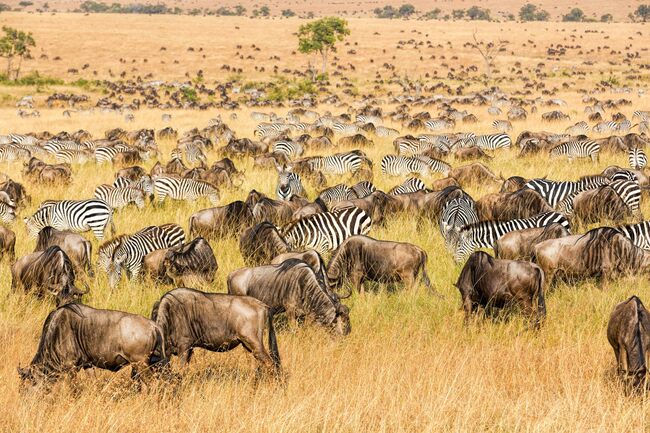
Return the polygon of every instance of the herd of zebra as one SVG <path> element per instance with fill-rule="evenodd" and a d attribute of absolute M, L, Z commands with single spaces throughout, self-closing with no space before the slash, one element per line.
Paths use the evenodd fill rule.
<path fill-rule="evenodd" d="M 386 118 L 379 109 L 359 109 L 352 123 L 350 114 L 335 116 L 304 109 L 291 109 L 284 118 L 253 112 L 255 139 L 241 138 L 218 117 L 205 126 L 179 135 L 174 129 L 125 131 L 119 128 L 107 131 L 104 138 L 95 138 L 87 132 L 0 135 L 0 162 L 21 161 L 26 187 L 5 175 L 0 187 L 0 220 L 13 226 L 18 213 L 25 210 L 38 183 L 50 188 L 74 181 L 75 173 L 83 164 L 112 164 L 116 170 L 113 182 L 95 185 L 93 196 L 43 201 L 24 221 L 28 234 L 39 239 L 57 232 L 61 242 L 19 258 L 12 265 L 12 287 L 29 289 L 43 285 L 49 274 L 34 270 L 48 254 L 61 252 L 61 265 L 49 263 L 49 273 L 75 269 L 57 288 L 47 283 L 61 309 L 70 302 L 81 303 L 82 291 L 69 290 L 75 279 L 92 277 L 96 269 L 107 275 L 109 286 L 117 287 L 124 273 L 131 282 L 147 276 L 174 284 L 188 275 L 200 276 L 198 286 L 211 290 L 218 264 L 211 245 L 226 238 L 239 238 L 241 253 L 251 275 L 272 275 L 269 292 L 286 290 L 281 273 L 307 266 L 309 283 L 291 290 L 304 290 L 299 297 L 320 297 L 298 313 L 332 327 L 348 314 L 337 285 L 342 281 L 370 282 L 414 284 L 417 274 L 435 294 L 425 271 L 427 256 L 446 254 L 460 264 L 475 266 L 478 249 L 494 249 L 497 261 L 515 260 L 543 270 L 547 281 L 534 290 L 540 300 L 556 274 L 570 274 L 575 279 L 646 270 L 626 268 L 626 255 L 608 257 L 607 271 L 599 267 L 604 262 L 598 251 L 586 250 L 582 256 L 565 258 L 576 269 L 555 268 L 544 261 L 545 250 L 590 224 L 606 222 L 641 256 L 650 255 L 650 221 L 643 221 L 641 199 L 650 182 L 644 171 L 648 160 L 643 148 L 649 141 L 645 133 L 630 133 L 631 124 L 617 130 L 626 134 L 596 138 L 574 133 L 580 124 L 563 133 L 524 131 L 513 141 L 510 121 L 494 121 L 491 126 L 500 132 L 480 135 L 469 132 L 441 132 L 456 127 L 453 118 L 425 119 L 421 124 L 426 133 L 413 129 L 403 136 L 398 129 L 382 126 Z M 545 151 L 548 157 L 587 158 L 597 164 L 600 152 L 626 154 L 630 168 L 612 166 L 574 181 L 542 178 L 498 177 L 481 162 L 511 156 L 517 147 L 520 156 Z M 124 207 L 164 212 L 166 199 L 187 201 L 208 200 L 214 206 L 191 214 L 184 230 L 185 221 L 173 221 L 160 225 L 139 224 L 136 217 L 128 224 L 138 230 L 125 234 L 115 234 L 115 219 L 125 218 Z M 389 221 L 400 216 L 416 220 L 419 228 L 438 226 L 447 251 L 424 251 L 402 239 L 381 243 L 370 236 Z M 242 182 L 254 180 L 236 167 L 250 164 L 266 176 L 277 170 L 275 191 L 269 195 L 253 190 L 231 203 L 221 203 L 223 188 L 240 195 Z M 78 263 L 73 236 L 90 230 L 98 241 L 96 266 Z M 369 153 L 378 149 L 373 140 L 392 140 L 394 152 L 382 155 L 378 174 Z M 12 257 L 16 234 L 6 226 L 0 230 L 0 248 Z M 296 316 L 286 299 L 269 306 L 271 312 Z M 384 192 L 374 184 L 378 175 L 385 179 L 401 178 L 398 184 Z M 466 191 L 476 185 L 500 190 L 476 199 Z M 516 302 L 516 298 L 495 287 L 492 295 Z M 229 292 L 239 277 L 240 269 L 228 277 Z M 519 242 L 513 257 L 504 242 Z M 636 111 L 633 116 L 647 123 L 648 112 Z M 450 159 L 472 163 L 452 167 Z M 399 263 L 410 263 L 408 278 Z M 261 302 L 272 303 L 266 295 L 256 295 Z M 549 227 L 557 227 L 562 234 L 550 234 Z M 143 166 L 151 160 L 156 161 L 148 171 Z M 170 151 L 157 143 L 174 144 Z M 556 256 L 561 257 L 562 244 L 557 245 Z M 486 304 L 479 295 L 472 303 Z M 341 266 L 341 257 L 354 263 Z M 109 228 L 113 237 L 104 240 Z M 221 159 L 208 163 L 217 154 Z"/>

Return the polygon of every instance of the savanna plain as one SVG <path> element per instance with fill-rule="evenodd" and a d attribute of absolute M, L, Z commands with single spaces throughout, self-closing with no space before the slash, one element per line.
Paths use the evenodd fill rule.
<path fill-rule="evenodd" d="M 91 369 L 46 391 L 21 392 L 16 367 L 31 362 L 45 318 L 54 304 L 12 292 L 9 262 L 0 265 L 0 431 L 13 432 L 201 432 L 215 430 L 234 432 L 430 432 L 453 431 L 602 432 L 649 431 L 650 405 L 644 396 L 626 396 L 614 377 L 615 359 L 604 329 L 613 306 L 634 294 L 650 301 L 648 276 L 639 275 L 616 280 L 603 290 L 593 281 L 556 285 L 547 295 L 548 318 L 540 330 L 531 330 L 521 316 L 492 320 L 480 316 L 465 326 L 458 291 L 453 285 L 461 269 L 446 249 L 438 226 L 403 215 L 371 230 L 371 237 L 415 243 L 428 253 L 427 272 L 443 299 L 433 297 L 422 287 L 389 291 L 382 286 L 344 301 L 351 309 L 352 333 L 339 338 L 318 326 L 278 325 L 279 349 L 287 377 L 284 384 L 256 379 L 253 358 L 241 348 L 228 353 L 197 352 L 177 382 L 149 381 L 140 391 L 133 388 L 127 370 L 116 374 Z M 68 14 L 46 15 L 0 14 L 0 23 L 31 30 L 40 44 L 24 70 L 62 78 L 64 84 L 29 87 L 1 86 L 4 108 L 0 109 L 0 134 L 88 130 L 95 138 L 118 126 L 127 129 L 172 127 L 180 132 L 203 127 L 218 114 L 241 137 L 251 137 L 258 122 L 250 118 L 252 110 L 285 115 L 291 106 L 248 107 L 243 103 L 234 110 L 166 110 L 141 107 L 127 124 L 123 113 L 77 110 L 68 118 L 61 107 L 48 108 L 43 101 L 54 91 L 82 92 L 70 83 L 78 78 L 71 68 L 90 79 L 137 78 L 186 81 L 195 78 L 199 70 L 208 84 L 236 79 L 238 85 L 272 78 L 274 70 L 305 70 L 309 59 L 318 65 L 318 59 L 296 53 L 295 33 L 301 20 L 261 21 L 242 18 L 186 17 L 145 17 Z M 490 23 L 455 23 L 350 19 L 349 46 L 341 45 L 335 55 L 332 82 L 352 84 L 353 92 L 343 95 L 340 102 L 317 104 L 315 111 L 341 113 L 370 99 L 386 113 L 400 104 L 391 97 L 441 83 L 469 92 L 482 90 L 482 84 L 463 75 L 464 67 L 486 68 L 480 55 L 468 45 L 474 32 L 482 39 L 508 39 L 508 47 L 497 57 L 493 84 L 510 93 L 523 90 L 522 75 L 539 84 L 529 97 L 549 98 L 543 89 L 568 102 L 562 109 L 572 119 L 550 124 L 541 121 L 542 108 L 524 121 L 513 122 L 512 140 L 523 130 L 558 132 L 584 118 L 582 96 L 604 80 L 618 84 L 600 89 L 599 99 L 628 98 L 633 104 L 618 109 L 631 118 L 633 109 L 650 109 L 645 93 L 614 93 L 614 87 L 648 88 L 648 70 L 637 66 L 647 60 L 648 26 L 640 24 Z M 3 162 L 0 170 L 24 185 L 33 199 L 14 224 L 17 258 L 32 251 L 35 244 L 22 222 L 44 199 L 91 198 L 96 185 L 113 182 L 115 169 L 110 165 L 74 165 L 71 185 L 35 186 L 22 176 L 22 162 Z M 602 153 L 599 162 L 550 160 L 546 154 L 518 159 L 518 149 L 499 150 L 486 164 L 495 174 L 568 180 L 599 172 L 609 165 L 627 166 L 627 155 Z M 110 290 L 104 273 L 88 280 L 90 291 L 83 300 L 93 307 L 116 309 L 149 316 L 153 302 L 173 287 L 142 280 Z M 114 214 L 117 233 L 128 233 L 148 225 L 175 222 L 187 230 L 190 214 L 211 206 L 207 200 L 190 203 L 167 201 L 162 207 L 128 208 Z M 244 173 L 242 185 L 221 191 L 221 204 L 244 199 L 251 188 L 275 197 L 276 170 L 254 167 L 251 157 L 234 161 Z M 236 238 L 211 242 L 219 265 L 215 283 L 201 289 L 224 293 L 227 273 L 244 266 Z M 373 136 L 374 146 L 363 149 L 373 161 L 374 184 L 385 192 L 402 180 L 382 175 L 378 161 L 393 150 L 392 139 Z M 457 131 L 488 133 L 493 119 L 485 106 L 455 106 L 477 115 L 478 123 L 457 125 Z M 32 93 L 41 117 L 18 118 L 12 101 Z M 464 189 L 476 199 L 500 189 L 499 183 L 471 185 Z M 159 140 L 162 161 L 167 161 L 176 142 Z M 558 44 L 573 46 L 564 57 L 547 54 L 547 49 Z M 343 89 L 331 84 L 316 100 Z M 650 216 L 650 203 L 644 194 L 641 211 Z M 106 96 L 98 89 L 88 88 L 93 100 Z M 314 200 L 318 191 L 307 183 L 307 195 Z M 384 124 L 408 133 L 402 125 L 387 120 Z M 224 63 L 243 70 L 235 73 L 221 68 Z M 210 163 L 221 158 L 215 150 L 207 155 Z M 435 106 L 411 109 L 435 113 Z M 328 185 L 350 180 L 331 177 Z M 162 113 L 172 114 L 170 122 L 162 122 Z M 641 53 L 625 63 L 626 53 Z M 535 67 L 546 72 L 543 78 L 535 75 Z M 151 168 L 156 160 L 148 160 L 142 166 Z M 95 252 L 99 242 L 89 236 Z"/>

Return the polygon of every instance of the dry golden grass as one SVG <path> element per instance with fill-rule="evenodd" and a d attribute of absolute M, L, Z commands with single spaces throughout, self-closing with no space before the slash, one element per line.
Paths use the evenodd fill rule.
<path fill-rule="evenodd" d="M 464 328 L 458 293 L 452 286 L 460 270 L 446 251 L 435 225 L 418 230 L 415 222 L 405 216 L 371 232 L 373 237 L 414 242 L 429 253 L 428 273 L 445 300 L 434 299 L 423 290 L 371 293 L 350 298 L 353 331 L 347 338 L 335 338 L 316 326 L 280 330 L 278 339 L 287 380 L 286 387 L 264 382 L 255 384 L 252 359 L 242 348 L 226 354 L 199 352 L 179 384 L 154 383 L 140 393 L 132 391 L 127 371 L 115 374 L 92 370 L 80 374 L 73 383 L 59 383 L 48 396 L 37 393 L 20 394 L 15 366 L 28 363 L 35 352 L 42 322 L 53 305 L 9 293 L 10 277 L 7 263 L 0 266 L 0 346 L 4 348 L 0 372 L 0 424 L 5 432 L 72 432 L 201 431 L 335 432 L 452 431 L 477 432 L 638 431 L 647 429 L 650 406 L 641 398 L 625 397 L 612 378 L 614 358 L 605 336 L 606 321 L 613 306 L 633 293 L 650 300 L 650 286 L 645 277 L 623 279 L 603 292 L 591 281 L 573 286 L 561 285 L 547 296 L 548 320 L 540 332 L 530 332 L 518 316 L 508 321 L 479 320 Z M 496 173 L 566 179 L 600 171 L 609 164 L 625 165 L 624 155 L 603 155 L 600 164 L 557 161 L 549 165 L 545 157 L 518 160 L 514 150 L 502 152 L 488 164 Z M 147 282 L 123 285 L 111 292 L 103 274 L 91 282 L 92 291 L 85 301 L 90 305 L 148 315 L 153 302 L 170 287 L 155 287 Z M 74 130 L 84 127 L 98 136 L 111 127 L 126 126 L 118 115 L 91 115 L 61 120 L 58 110 L 44 111 L 41 119 L 15 121 L 13 110 L 0 110 L 0 122 L 17 130 Z M 167 203 L 163 209 L 126 210 L 115 217 L 118 232 L 128 232 L 149 224 L 175 221 L 186 228 L 189 214 L 210 204 L 203 202 L 192 204 Z M 89 197 L 95 185 L 112 180 L 112 167 L 75 167 L 74 183 L 68 188 L 39 188 L 25 182 L 34 200 L 26 215 L 44 198 Z M 253 170 L 250 161 L 235 161 L 247 174 L 241 190 L 224 191 L 222 203 L 243 198 L 251 187 L 272 195 L 276 173 Z M 216 284 L 206 289 L 223 292 L 227 273 L 243 265 L 235 240 L 212 243 L 220 266 Z M 206 124 L 211 113 L 174 111 L 171 125 L 182 130 Z M 136 121 L 127 127 L 160 127 L 160 110 L 136 112 Z M 17 256 L 30 252 L 34 245 L 20 221 L 12 227 L 18 235 Z M 523 129 L 562 131 L 566 124 L 549 126 L 534 119 L 518 124 L 514 136 Z M 242 110 L 237 121 L 227 121 L 241 135 L 251 135 L 254 124 Z M 380 140 L 367 152 L 376 161 L 393 148 L 389 140 Z M 375 183 L 385 190 L 399 181 L 382 177 L 375 166 Z M 473 186 L 468 191 L 475 197 L 495 191 L 497 187 Z M 21 181 L 19 163 L 1 169 Z M 472 130 L 488 131 L 487 120 Z M 161 143 L 166 156 L 173 143 Z M 646 216 L 650 210 L 647 200 L 643 207 Z"/>
<path fill-rule="evenodd" d="M 445 299 L 434 299 L 423 290 L 355 294 L 349 301 L 353 330 L 347 338 L 334 338 L 318 327 L 281 328 L 278 336 L 283 365 L 289 376 L 285 387 L 254 380 L 252 359 L 242 348 L 223 355 L 199 351 L 179 384 L 154 383 L 140 393 L 132 391 L 127 372 L 113 374 L 94 370 L 81 373 L 73 383 L 59 383 L 49 395 L 34 393 L 20 394 L 15 366 L 27 364 L 33 357 L 43 321 L 53 305 L 10 293 L 9 264 L 0 264 L 0 347 L 4 348 L 0 370 L 0 432 L 138 432 L 142 431 L 383 432 L 405 431 L 574 432 L 647 431 L 650 408 L 644 399 L 624 396 L 612 377 L 614 358 L 604 331 L 612 306 L 633 294 L 650 300 L 650 285 L 644 277 L 622 279 L 603 292 L 592 282 L 560 286 L 547 296 L 548 321 L 539 332 L 528 331 L 521 317 L 506 321 L 479 320 L 465 328 L 457 290 L 451 287 L 461 268 L 453 262 L 435 225 L 418 229 L 415 221 L 404 216 L 370 232 L 373 237 L 412 242 L 429 252 L 428 274 Z M 299 20 L 257 21 L 240 18 L 109 16 L 0 14 L 0 23 L 34 31 L 38 44 L 34 59 L 25 69 L 73 80 L 66 69 L 91 65 L 81 76 L 109 78 L 108 70 L 133 76 L 153 73 L 155 79 L 181 79 L 202 69 L 208 82 L 224 80 L 229 74 L 220 70 L 222 63 L 244 68 L 242 80 L 268 79 L 274 63 L 267 59 L 277 53 L 279 68 L 304 69 L 308 58 L 292 54 Z M 480 36 L 511 39 L 514 54 L 506 53 L 497 62 L 505 78 L 517 60 L 530 69 L 544 61 L 551 88 L 566 81 L 571 87 L 557 94 L 568 101 L 573 123 L 583 117 L 578 91 L 611 74 L 625 83 L 622 67 L 607 64 L 610 59 L 621 60 L 628 44 L 632 51 L 643 49 L 648 30 L 642 25 L 447 23 L 351 19 L 351 46 L 339 49 L 339 64 L 355 63 L 356 71 L 344 73 L 364 87 L 372 81 L 385 62 L 395 64 L 397 76 L 423 77 L 426 72 L 448 73 L 441 63 L 482 66 L 476 54 L 463 46 L 477 27 Z M 45 88 L 35 95 L 43 116 L 35 119 L 17 119 L 14 108 L 0 109 L 0 133 L 87 129 L 98 137 L 112 127 L 161 129 L 161 110 L 136 111 L 134 123 L 125 123 L 122 114 L 77 113 L 70 119 L 61 118 L 61 109 L 41 109 L 44 96 L 57 89 Z M 600 171 L 609 164 L 626 165 L 625 155 L 602 155 L 599 163 L 552 161 L 543 156 L 521 160 L 513 150 L 498 153 L 487 165 L 497 174 L 568 179 Z M 94 307 L 119 309 L 148 316 L 153 302 L 171 288 L 142 282 L 108 290 L 105 275 L 97 276 L 85 301 Z M 96 185 L 113 181 L 113 167 L 76 167 L 72 186 L 41 188 L 22 179 L 20 164 L 3 164 L 0 169 L 25 184 L 34 201 L 20 216 L 28 216 L 43 199 L 90 197 Z M 146 225 L 175 221 L 187 229 L 188 216 L 210 204 L 206 201 L 193 204 L 166 203 L 162 209 L 126 210 L 115 216 L 118 233 L 131 232 Z M 250 160 L 235 161 L 247 176 L 240 190 L 222 191 L 222 203 L 243 198 L 251 188 L 273 195 L 276 179 L 274 170 L 254 170 Z M 225 291 L 225 275 L 243 265 L 236 239 L 212 243 L 219 265 L 216 283 L 206 290 Z M 181 131 L 203 126 L 218 112 L 174 111 L 171 126 Z M 561 61 L 546 60 L 545 49 L 550 44 L 582 44 L 585 53 L 605 43 L 611 48 L 592 54 L 571 54 Z M 378 139 L 368 153 L 375 162 L 375 184 L 385 191 L 401 180 L 382 177 L 378 165 L 381 156 L 392 151 L 390 140 Z M 233 122 L 226 111 L 219 113 L 239 135 L 251 137 L 255 125 L 245 108 Z M 514 137 L 524 129 L 562 131 L 571 123 L 541 124 L 538 113 L 515 125 Z M 34 243 L 19 220 L 12 228 L 18 235 L 17 256 L 33 251 Z M 442 44 L 444 48 L 395 50 L 398 41 L 413 38 Z M 485 107 L 467 106 L 482 122 L 461 129 L 479 133 L 491 130 Z M 648 102 L 634 95 L 603 94 L 599 98 L 631 98 L 634 104 L 621 110 L 628 115 Z M 475 198 L 499 188 L 495 185 L 475 185 L 467 189 Z M 36 93 L 34 88 L 0 88 L 2 94 Z M 254 61 L 236 58 L 237 44 L 243 45 L 242 54 L 255 56 Z M 502 82 L 502 87 L 520 91 L 522 85 Z M 320 106 L 317 110 L 339 112 L 345 108 Z M 162 142 L 165 159 L 174 143 Z M 641 208 L 650 216 L 650 205 L 646 199 Z M 267 67 L 264 73 L 254 71 L 255 64 Z M 521 46 L 530 38 L 537 47 Z M 595 60 L 594 66 L 581 65 L 584 60 Z M 260 53 L 250 49 L 252 43 L 262 48 Z M 588 73 L 583 81 L 574 70 Z M 308 186 L 311 199 L 317 193 Z M 359 54 L 346 54 L 353 47 Z M 585 33 L 586 29 L 605 33 Z"/>

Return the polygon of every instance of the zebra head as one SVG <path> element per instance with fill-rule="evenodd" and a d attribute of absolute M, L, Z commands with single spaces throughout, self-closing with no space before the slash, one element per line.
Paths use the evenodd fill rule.
<path fill-rule="evenodd" d="M 109 263 L 107 272 L 109 281 L 109 287 L 113 289 L 118 285 L 122 275 L 122 266 L 124 262 L 127 258 L 127 252 L 123 244 L 118 246 L 113 255 L 112 259 Z"/>
<path fill-rule="evenodd" d="M 275 165 L 278 172 L 278 184 L 276 190 L 278 198 L 282 200 L 288 201 L 295 195 L 301 195 L 305 192 L 300 179 L 300 176 L 292 171 L 292 167 L 287 165 L 283 166 Z"/>
<path fill-rule="evenodd" d="M 41 229 L 48 225 L 50 220 L 51 210 L 51 206 L 46 206 L 39 209 L 30 217 L 25 218 L 24 221 L 27 229 L 29 233 L 32 238 L 36 238 Z"/>
<path fill-rule="evenodd" d="M 14 222 L 16 217 L 15 210 L 14 208 L 7 204 L 3 202 L 0 202 L 0 220 L 5 223 L 10 224 Z"/>
<path fill-rule="evenodd" d="M 456 250 L 454 254 L 454 259 L 456 263 L 461 263 L 472 253 L 478 248 L 478 246 L 472 235 L 472 230 L 461 230 L 458 234 L 458 238 L 456 244 Z"/>

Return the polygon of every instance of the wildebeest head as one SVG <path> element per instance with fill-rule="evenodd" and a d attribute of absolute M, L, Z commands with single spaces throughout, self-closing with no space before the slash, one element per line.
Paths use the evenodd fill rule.
<path fill-rule="evenodd" d="M 335 319 L 333 324 L 335 332 L 340 335 L 344 336 L 348 335 L 351 331 L 351 326 L 349 314 L 349 309 L 346 305 L 339 303 L 336 308 L 336 312 Z"/>

